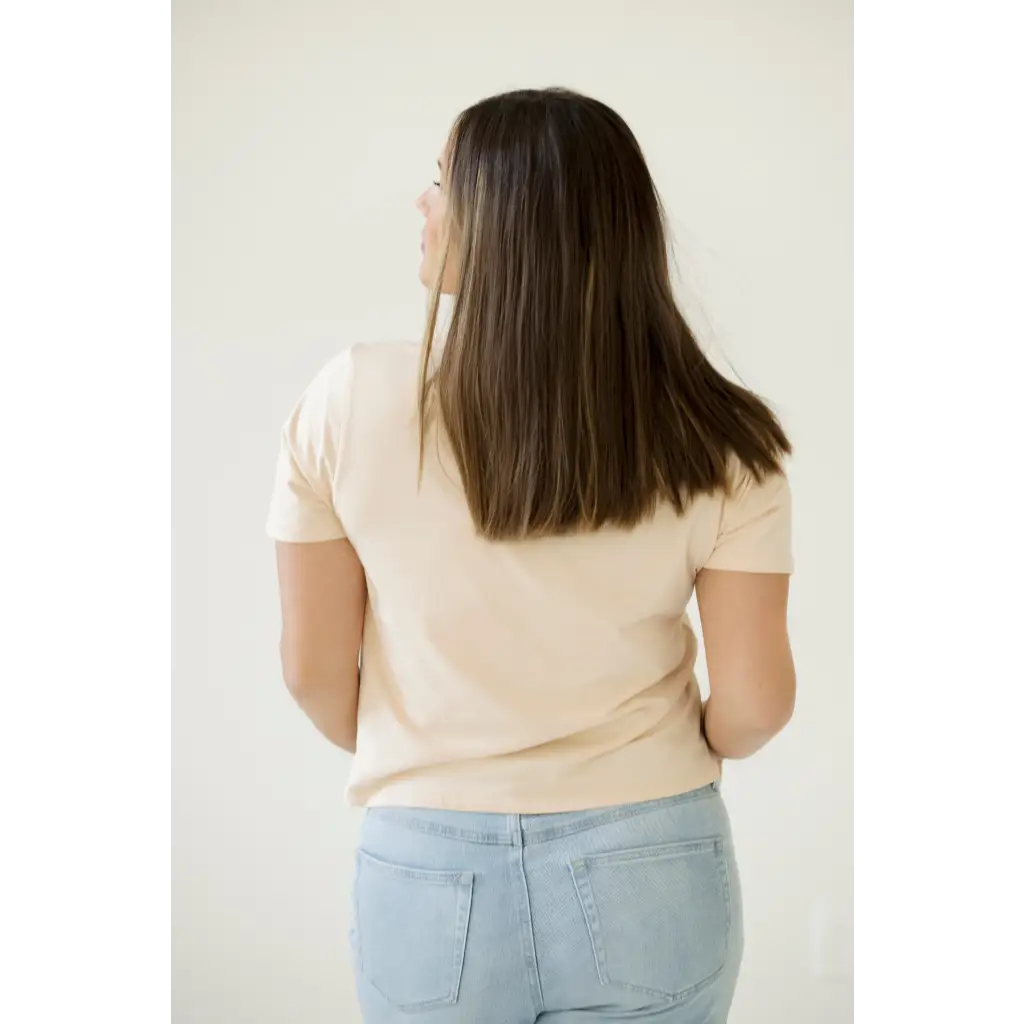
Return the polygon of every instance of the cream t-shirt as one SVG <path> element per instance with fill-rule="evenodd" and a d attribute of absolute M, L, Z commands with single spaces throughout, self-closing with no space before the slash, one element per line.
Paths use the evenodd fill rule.
<path fill-rule="evenodd" d="M 307 390 L 285 425 L 267 532 L 283 542 L 315 542 L 348 537 L 364 566 L 368 585 L 355 756 L 346 795 L 349 803 L 508 813 L 540 813 L 587 809 L 676 795 L 717 780 L 720 769 L 700 734 L 700 697 L 693 669 L 698 645 L 685 612 L 700 568 L 782 573 L 791 572 L 791 497 L 782 475 L 759 485 L 741 468 L 733 496 L 699 496 L 681 518 L 667 505 L 635 529 L 604 528 L 597 533 L 498 543 L 478 537 L 465 502 L 457 468 L 442 435 L 428 438 L 422 484 L 418 485 L 419 438 L 416 404 L 421 347 L 417 345 L 357 345 L 332 360 Z"/>

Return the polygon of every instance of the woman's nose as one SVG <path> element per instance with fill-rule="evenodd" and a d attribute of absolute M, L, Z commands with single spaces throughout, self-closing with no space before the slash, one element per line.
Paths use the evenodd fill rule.
<path fill-rule="evenodd" d="M 416 200 L 416 208 L 425 218 L 428 213 L 428 194 L 425 190 Z"/>

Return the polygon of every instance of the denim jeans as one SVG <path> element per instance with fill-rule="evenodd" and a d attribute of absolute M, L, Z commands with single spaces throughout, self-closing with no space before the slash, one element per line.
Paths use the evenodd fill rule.
<path fill-rule="evenodd" d="M 661 1024 L 719 1024 L 726 1021 L 736 983 L 743 945 L 741 897 L 728 818 L 717 784 L 679 796 L 645 803 L 589 811 L 541 815 L 511 815 L 386 808 L 369 810 L 363 825 L 353 892 L 352 947 L 364 1024 L 597 1024 L 612 1021 L 655 1021 Z"/>

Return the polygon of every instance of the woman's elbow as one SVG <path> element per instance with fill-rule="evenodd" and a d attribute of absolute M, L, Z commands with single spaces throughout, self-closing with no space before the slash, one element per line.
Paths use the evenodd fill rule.
<path fill-rule="evenodd" d="M 357 679 L 350 679 L 350 673 L 337 669 L 325 670 L 321 668 L 286 665 L 282 665 L 284 682 L 291 696 L 300 704 L 329 695 L 342 694 L 352 687 Z"/>
<path fill-rule="evenodd" d="M 293 698 L 298 699 L 307 695 L 318 688 L 318 673 L 312 670 L 311 666 L 306 665 L 297 660 L 282 656 L 281 666 L 283 679 L 288 690 Z"/>
<path fill-rule="evenodd" d="M 765 734 L 774 735 L 780 732 L 789 724 L 795 711 L 796 695 L 796 683 L 795 672 L 791 667 L 785 673 L 773 680 L 771 686 L 764 689 L 755 711 L 758 726 Z"/>
<path fill-rule="evenodd" d="M 283 679 L 290 694 L 297 699 L 310 696 L 344 677 L 340 664 L 335 664 L 320 651 L 311 650 L 309 645 L 302 645 L 282 639 L 280 647 L 280 657 Z"/>
<path fill-rule="evenodd" d="M 298 667 L 285 665 L 283 674 L 288 691 L 296 703 L 322 734 L 334 744 L 351 753 L 355 752 L 358 706 L 358 676 L 345 673 L 330 673 L 310 672 Z"/>

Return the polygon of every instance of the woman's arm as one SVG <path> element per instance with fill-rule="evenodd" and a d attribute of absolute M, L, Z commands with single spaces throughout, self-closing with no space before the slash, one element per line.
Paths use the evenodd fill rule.
<path fill-rule="evenodd" d="M 282 617 L 281 657 L 284 677 L 290 693 L 319 731 L 336 745 L 349 752 L 355 751 L 359 677 L 359 658 L 366 599 L 366 584 L 363 568 L 351 544 L 346 539 L 309 543 L 276 542 Z"/>
<path fill-rule="evenodd" d="M 796 680 L 787 627 L 789 575 L 704 569 L 696 577 L 696 591 L 705 647 L 711 694 L 704 708 L 704 729 L 708 744 L 718 757 L 743 758 L 755 753 L 786 726 L 794 710 Z"/>

